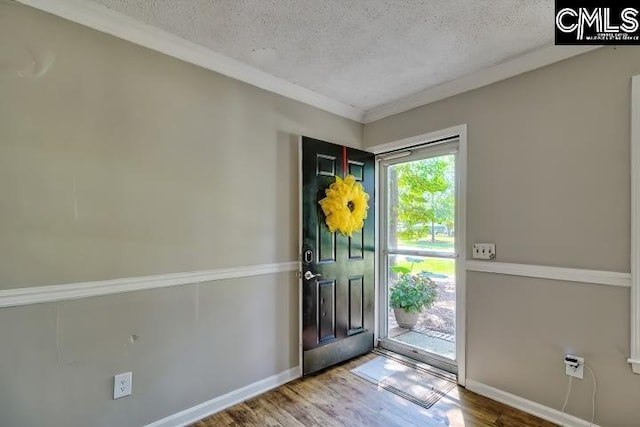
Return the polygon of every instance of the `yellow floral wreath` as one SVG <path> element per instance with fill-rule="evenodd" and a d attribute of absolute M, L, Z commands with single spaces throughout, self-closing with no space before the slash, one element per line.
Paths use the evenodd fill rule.
<path fill-rule="evenodd" d="M 344 179 L 336 176 L 336 181 L 331 184 L 329 188 L 325 190 L 326 197 L 319 201 L 319 203 L 326 217 L 326 223 L 330 232 L 340 231 L 343 235 L 351 237 L 353 232 L 361 230 L 364 225 L 364 221 L 367 217 L 369 195 L 365 192 L 361 183 L 356 181 L 355 177 L 351 175 L 347 175 Z"/>

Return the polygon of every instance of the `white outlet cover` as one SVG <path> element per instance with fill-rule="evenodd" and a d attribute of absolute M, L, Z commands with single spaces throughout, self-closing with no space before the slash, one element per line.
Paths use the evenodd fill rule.
<path fill-rule="evenodd" d="M 127 396 L 132 394 L 132 372 L 129 372 L 120 374 L 114 376 L 114 400 L 123 397 Z"/>
<path fill-rule="evenodd" d="M 565 371 L 566 375 L 574 377 L 580 379 L 584 379 L 584 358 L 576 356 L 570 355 L 565 356 L 576 359 L 579 361 L 579 365 L 575 368 L 569 365 L 565 364 Z"/>

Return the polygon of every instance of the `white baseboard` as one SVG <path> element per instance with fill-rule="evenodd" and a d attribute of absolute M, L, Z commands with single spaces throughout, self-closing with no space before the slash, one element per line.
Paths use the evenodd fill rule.
<path fill-rule="evenodd" d="M 467 378 L 466 383 L 466 388 L 471 391 L 483 396 L 507 405 L 561 426 L 578 427 L 600 427 L 595 424 L 590 424 L 590 422 L 568 414 L 563 415 L 560 411 L 537 403 L 512 394 L 476 381 L 471 379 Z"/>
<path fill-rule="evenodd" d="M 256 396 L 301 377 L 301 367 L 298 366 L 258 381 L 208 401 L 182 411 L 159 420 L 147 425 L 146 427 L 175 427 L 188 425 L 204 418 L 218 412 Z"/>

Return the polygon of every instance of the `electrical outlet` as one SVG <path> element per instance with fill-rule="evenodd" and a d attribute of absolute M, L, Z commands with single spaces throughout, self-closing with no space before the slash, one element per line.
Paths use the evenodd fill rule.
<path fill-rule="evenodd" d="M 132 372 L 129 372 L 120 374 L 114 376 L 114 400 L 123 397 L 127 396 L 132 394 Z"/>
<path fill-rule="evenodd" d="M 579 379 L 583 379 L 584 373 L 584 358 L 576 356 L 569 354 L 567 354 L 564 359 L 565 367 L 565 371 L 566 375 L 574 377 Z"/>
<path fill-rule="evenodd" d="M 485 259 L 490 260 L 495 259 L 496 255 L 496 251 L 495 244 L 491 243 L 477 243 L 473 245 L 473 252 L 472 257 L 476 259 Z"/>

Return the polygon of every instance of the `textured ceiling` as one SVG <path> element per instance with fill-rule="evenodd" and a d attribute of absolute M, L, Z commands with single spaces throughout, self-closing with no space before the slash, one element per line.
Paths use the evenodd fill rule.
<path fill-rule="evenodd" d="M 553 1 L 544 0 L 314 0 L 93 0 L 109 8 L 250 65 L 261 70 L 362 110 L 369 110 L 437 85 L 478 71 L 553 42 Z"/>

